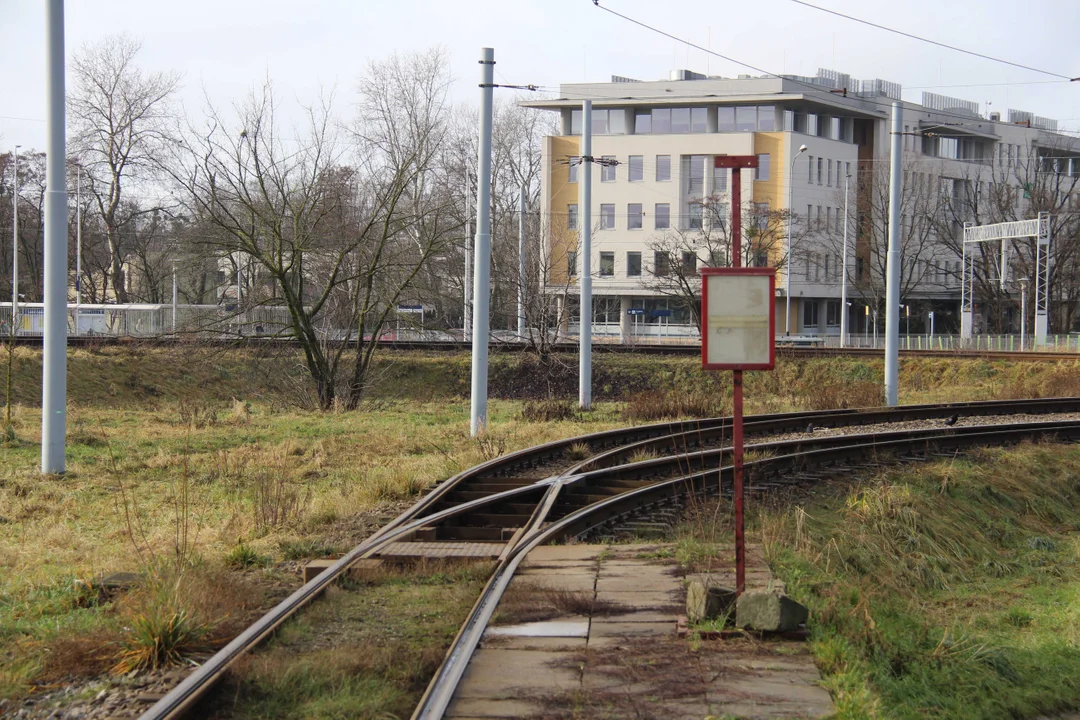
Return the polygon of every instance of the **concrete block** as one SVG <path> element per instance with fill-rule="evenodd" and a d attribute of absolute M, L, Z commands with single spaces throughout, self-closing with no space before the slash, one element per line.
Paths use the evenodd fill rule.
<path fill-rule="evenodd" d="M 749 591 L 739 597 L 736 604 L 736 625 L 741 628 L 771 632 L 787 632 L 795 630 L 808 619 L 809 609 L 781 594 L 769 592 Z"/>
<path fill-rule="evenodd" d="M 736 592 L 732 589 L 710 585 L 706 580 L 694 579 L 687 584 L 686 605 L 686 614 L 691 622 L 714 619 L 728 614 L 736 601 Z"/>

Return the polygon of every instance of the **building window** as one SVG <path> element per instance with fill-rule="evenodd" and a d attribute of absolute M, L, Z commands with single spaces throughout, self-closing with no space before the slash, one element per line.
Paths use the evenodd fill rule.
<path fill-rule="evenodd" d="M 776 113 L 774 106 L 758 106 L 757 130 L 767 132 L 774 131 L 776 127 L 775 119 Z"/>
<path fill-rule="evenodd" d="M 812 184 L 813 182 L 814 158 L 811 154 L 808 158 L 808 183 Z"/>
<path fill-rule="evenodd" d="M 851 173 L 850 172 L 850 162 L 845 162 L 845 177 L 849 177 Z"/>
<path fill-rule="evenodd" d="M 569 161 L 568 174 L 568 182 L 573 183 L 577 183 L 579 173 L 580 159 L 572 156 Z"/>
<path fill-rule="evenodd" d="M 671 108 L 671 124 L 670 128 L 672 133 L 686 133 L 690 132 L 691 124 L 690 120 L 691 116 L 691 112 L 690 108 Z"/>
<path fill-rule="evenodd" d="M 643 217 L 643 208 L 642 204 L 638 203 L 636 204 L 628 204 L 628 210 L 627 229 L 642 229 Z"/>
<path fill-rule="evenodd" d="M 826 307 L 827 311 L 827 318 L 826 322 L 827 326 L 836 326 L 840 324 L 840 317 L 841 305 L 839 300 L 829 300 Z"/>
<path fill-rule="evenodd" d="M 770 154 L 757 154 L 758 166 L 755 170 L 755 180 L 764 181 L 769 180 L 770 174 Z"/>
<path fill-rule="evenodd" d="M 736 128 L 735 119 L 735 108 L 730 106 L 718 107 L 718 121 L 717 128 L 718 132 L 734 132 Z"/>
<path fill-rule="evenodd" d="M 807 208 L 806 219 L 806 224 L 808 229 L 812 229 L 812 205 L 808 204 Z"/>
<path fill-rule="evenodd" d="M 567 230 L 578 230 L 578 204 L 569 204 L 567 207 Z"/>
<path fill-rule="evenodd" d="M 689 213 L 687 229 L 694 230 L 701 230 L 703 226 L 702 217 L 703 219 L 703 206 L 699 203 L 694 203 L 689 206 Z"/>
<path fill-rule="evenodd" d="M 614 182 L 616 179 L 616 160 L 615 156 L 602 156 L 601 175 L 601 182 Z"/>
<path fill-rule="evenodd" d="M 660 277 L 668 275 L 670 271 L 670 265 L 669 258 L 666 252 L 660 251 L 654 251 L 653 274 L 656 276 Z"/>
<path fill-rule="evenodd" d="M 652 131 L 655 133 L 670 133 L 672 127 L 671 108 L 657 108 L 652 111 Z"/>
<path fill-rule="evenodd" d="M 716 193 L 729 191 L 729 182 L 730 168 L 720 168 L 714 167 L 713 174 L 713 191 Z"/>
<path fill-rule="evenodd" d="M 689 195 L 700 196 L 704 195 L 704 188 L 705 166 L 709 158 L 703 155 L 693 155 L 688 158 L 689 165 L 687 174 L 688 178 L 688 184 L 687 191 Z"/>
<path fill-rule="evenodd" d="M 614 252 L 600 252 L 600 277 L 612 277 L 614 274 Z"/>
<path fill-rule="evenodd" d="M 697 274 L 697 255 L 693 252 L 687 251 L 683 251 L 681 257 L 681 271 L 684 276 L 694 275 Z"/>
<path fill-rule="evenodd" d="M 754 131 L 757 126 L 757 108 L 753 106 L 747 107 L 745 106 L 735 107 L 735 125 L 736 131 L 741 132 Z"/>
<path fill-rule="evenodd" d="M 830 255 L 824 254 L 823 258 L 824 266 L 823 271 L 824 275 L 824 279 L 827 281 L 831 280 L 830 271 Z"/>
<path fill-rule="evenodd" d="M 818 304 L 813 301 L 803 301 L 803 323 L 804 327 L 812 328 L 816 328 L 818 324 Z"/>
<path fill-rule="evenodd" d="M 670 203 L 656 203 L 654 209 L 654 216 L 655 230 L 670 229 Z"/>
<path fill-rule="evenodd" d="M 639 277 L 641 274 L 641 261 L 642 259 L 641 252 L 632 251 L 627 253 L 626 259 L 627 261 L 627 277 Z"/>
<path fill-rule="evenodd" d="M 568 276 L 573 277 L 577 276 L 577 252 L 573 250 L 567 252 L 567 268 Z"/>
<path fill-rule="evenodd" d="M 707 132 L 707 124 L 708 110 L 705 108 L 691 108 L 691 124 L 690 131 L 694 133 L 702 133 Z"/>
<path fill-rule="evenodd" d="M 615 204 L 600 204 L 601 225 L 601 229 L 615 229 Z"/>
<path fill-rule="evenodd" d="M 580 135 L 582 131 L 582 110 L 578 109 L 571 110 L 571 118 L 570 135 Z"/>
<path fill-rule="evenodd" d="M 599 324 L 615 324 L 620 322 L 620 298 L 609 296 L 594 296 L 593 301 L 593 322 Z"/>
<path fill-rule="evenodd" d="M 634 130 L 635 134 L 648 134 L 652 132 L 652 110 L 635 110 L 635 123 Z"/>
<path fill-rule="evenodd" d="M 827 186 L 831 187 L 833 180 L 833 162 L 830 158 L 827 162 Z"/>
<path fill-rule="evenodd" d="M 665 182 L 671 180 L 671 155 L 656 155 L 656 176 L 655 178 L 657 182 Z"/>
<path fill-rule="evenodd" d="M 607 134 L 608 130 L 608 110 L 598 110 L 594 109 L 592 112 L 592 126 L 591 130 L 593 135 Z"/>
<path fill-rule="evenodd" d="M 629 155 L 628 172 L 628 181 L 635 182 L 643 181 L 643 156 L 639 155 Z"/>
<path fill-rule="evenodd" d="M 826 207 L 826 223 L 825 227 L 827 232 L 831 232 L 832 228 L 832 212 L 831 207 Z"/>
<path fill-rule="evenodd" d="M 819 157 L 817 159 L 817 184 L 822 186 L 823 176 L 823 159 Z"/>

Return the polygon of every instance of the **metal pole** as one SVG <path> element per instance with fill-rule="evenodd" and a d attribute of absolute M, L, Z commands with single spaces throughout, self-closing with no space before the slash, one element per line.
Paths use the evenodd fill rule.
<path fill-rule="evenodd" d="M 744 470 L 743 466 L 744 450 L 743 409 L 743 371 L 733 370 L 733 469 L 735 516 L 736 594 L 741 595 L 745 589 L 745 531 L 744 508 Z M 731 180 L 732 228 L 732 267 L 741 267 L 741 168 L 733 168 Z"/>
<path fill-rule="evenodd" d="M 1021 303 L 1020 352 L 1024 352 L 1025 348 L 1026 322 L 1026 281 L 1022 279 L 1020 282 L 1021 288 Z"/>
<path fill-rule="evenodd" d="M 899 339 L 900 271 L 900 238 L 902 175 L 902 107 L 900 101 L 892 104 L 892 124 L 890 166 L 889 226 L 887 264 L 885 363 L 885 388 L 887 405 L 894 406 L 898 404 L 898 361 Z"/>
<path fill-rule="evenodd" d="M 171 330 L 174 335 L 176 331 L 177 305 L 178 293 L 176 271 L 176 265 L 174 261 L 172 264 L 172 307 Z"/>
<path fill-rule="evenodd" d="M 81 299 L 81 276 L 82 220 L 81 189 L 83 177 L 83 171 L 81 166 L 77 166 L 78 171 L 77 194 L 77 217 L 76 240 L 76 273 L 75 282 L 76 298 L 75 331 L 77 336 L 80 331 L 79 326 Z"/>
<path fill-rule="evenodd" d="M 46 7 L 47 27 L 47 166 L 45 200 L 44 313 L 41 472 L 45 474 L 56 474 L 65 472 L 66 396 L 66 366 L 68 267 L 68 202 L 65 180 L 65 155 L 66 147 L 64 13 L 64 0 L 49 0 Z"/>
<path fill-rule="evenodd" d="M 471 223 L 472 213 L 470 189 L 470 175 L 466 170 L 466 221 L 465 230 L 466 240 L 464 290 L 463 331 L 463 340 L 467 343 L 471 338 L 472 315 L 471 310 L 472 278 L 472 246 Z"/>
<path fill-rule="evenodd" d="M 519 279 L 517 317 L 518 337 L 524 341 L 526 334 L 525 295 L 526 283 L 526 250 L 525 245 L 527 189 L 524 184 L 520 187 L 519 208 Z"/>
<path fill-rule="evenodd" d="M 794 166 L 797 159 L 807 148 L 803 144 L 793 158 L 790 166 L 788 178 L 788 210 L 789 214 L 787 226 L 786 248 L 785 297 L 786 306 L 785 311 L 785 335 L 790 335 L 791 301 L 791 278 L 793 267 L 791 250 L 792 238 L 792 226 L 794 217 L 793 202 Z M 739 171 L 736 167 L 733 171 L 733 175 Z M 809 223 L 809 216 L 806 222 Z"/>
<path fill-rule="evenodd" d="M 18 197 L 19 193 L 18 176 L 18 150 L 22 145 L 16 145 L 14 152 L 14 172 L 12 205 L 13 209 L 13 264 L 12 287 L 12 327 L 17 329 L 18 299 L 18 256 L 19 246 L 18 223 Z"/>
<path fill-rule="evenodd" d="M 473 291 L 471 407 L 471 435 L 475 436 L 483 432 L 487 424 L 489 320 L 490 240 L 490 201 L 494 58 L 493 48 L 481 48 L 481 96 L 478 165 L 478 182 L 476 202 L 477 220 L 474 263 L 475 281 Z"/>
<path fill-rule="evenodd" d="M 591 348 L 592 334 L 591 319 L 592 303 L 591 280 L 591 191 L 592 169 L 591 146 L 591 122 L 592 108 L 590 100 L 585 100 L 583 104 L 581 149 L 582 163 L 582 174 L 580 186 L 580 242 L 581 267 L 580 286 L 579 361 L 579 404 L 584 409 L 591 407 Z"/>
<path fill-rule="evenodd" d="M 842 271 L 841 306 L 841 311 L 840 348 L 846 347 L 847 330 L 848 326 L 847 293 L 847 262 L 848 240 L 849 200 L 849 186 L 850 174 L 845 176 L 845 212 L 843 234 Z"/>

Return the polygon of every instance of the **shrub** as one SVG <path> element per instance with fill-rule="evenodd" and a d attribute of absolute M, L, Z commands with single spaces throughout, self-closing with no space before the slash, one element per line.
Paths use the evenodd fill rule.
<path fill-rule="evenodd" d="M 573 402 L 566 400 L 558 400 L 551 399 L 534 402 L 527 401 L 522 405 L 521 418 L 526 421 L 533 422 L 552 422 L 577 420 L 581 418 L 578 408 Z"/>
<path fill-rule="evenodd" d="M 699 390 L 646 391 L 631 396 L 623 410 L 623 419 L 633 422 L 645 422 L 686 417 L 695 418 L 719 417 L 727 413 L 727 402 L 718 392 L 707 392 Z"/>
<path fill-rule="evenodd" d="M 224 559 L 227 566 L 241 569 L 268 565 L 271 560 L 267 557 L 260 554 L 250 547 L 241 542 L 227 554 Z"/>

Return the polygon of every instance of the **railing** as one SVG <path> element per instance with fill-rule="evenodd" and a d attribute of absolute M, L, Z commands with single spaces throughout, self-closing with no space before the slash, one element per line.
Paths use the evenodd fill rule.
<path fill-rule="evenodd" d="M 67 314 L 68 336 L 150 338 L 167 336 L 220 337 L 275 336 L 290 328 L 290 319 L 287 309 L 282 307 L 258 307 L 240 310 L 234 306 L 200 305 L 133 304 L 123 305 L 92 304 L 69 304 Z M 45 319 L 43 303 L 25 303 L 18 305 L 15 320 L 17 337 L 39 337 L 43 334 Z M 11 303 L 0 303 L 0 338 L 9 336 L 12 318 Z"/>

